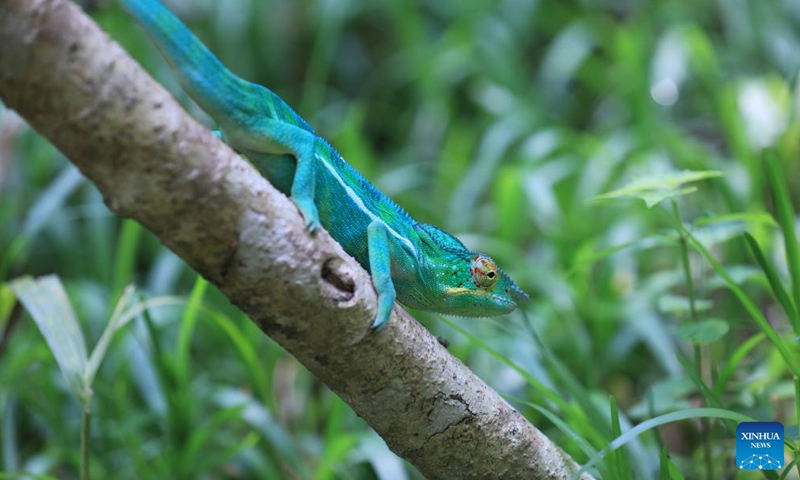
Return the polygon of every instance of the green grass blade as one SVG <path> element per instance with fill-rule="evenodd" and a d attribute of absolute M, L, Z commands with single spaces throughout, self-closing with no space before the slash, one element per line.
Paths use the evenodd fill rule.
<path fill-rule="evenodd" d="M 57 478 L 52 476 L 39 474 L 35 474 L 26 472 L 0 472 L 0 480 L 22 480 L 26 479 L 39 480 L 58 480 Z"/>
<path fill-rule="evenodd" d="M 17 407 L 17 402 L 6 393 L 0 395 L 0 464 L 7 470 L 18 470 L 20 462 L 20 440 L 17 429 L 18 417 L 16 413 Z"/>
<path fill-rule="evenodd" d="M 723 393 L 728 381 L 741 362 L 753 348 L 761 342 L 765 338 L 765 334 L 759 333 L 751 337 L 735 350 L 725 365 L 718 378 L 713 390 L 715 396 L 720 397 Z"/>
<path fill-rule="evenodd" d="M 793 380 L 794 380 L 795 392 L 795 397 L 796 417 L 798 424 L 798 431 L 794 432 L 800 439 L 800 377 L 795 376 Z"/>
<path fill-rule="evenodd" d="M 754 256 L 764 272 L 772 291 L 776 298 L 780 303 L 793 326 L 795 333 L 800 334 L 800 319 L 797 314 L 796 306 L 784 288 L 773 265 L 766 257 L 754 237 L 745 231 L 744 237 Z"/>
<path fill-rule="evenodd" d="M 458 325 L 458 324 L 443 316 L 437 316 L 446 324 L 463 335 L 468 338 L 478 346 L 499 361 L 521 375 L 524 379 L 547 399 L 552 402 L 564 411 L 571 410 L 570 406 L 558 393 L 551 390 L 545 385 L 540 382 L 524 369 L 507 358 L 499 352 L 493 349 L 487 344 Z"/>
<path fill-rule="evenodd" d="M 751 422 L 756 420 L 740 413 L 717 408 L 696 408 L 683 410 L 662 415 L 645 421 L 639 424 L 618 437 L 596 455 L 589 460 L 580 470 L 573 475 L 572 479 L 578 479 L 582 473 L 586 472 L 598 463 L 609 453 L 623 446 L 647 431 L 666 424 L 678 421 L 702 418 L 713 418 L 733 420 L 739 422 Z"/>
<path fill-rule="evenodd" d="M 523 313 L 524 320 L 523 324 L 533 338 L 546 363 L 553 371 L 555 375 L 564 386 L 559 390 L 562 394 L 566 393 L 576 403 L 583 422 L 592 427 L 584 431 L 584 435 L 591 436 L 593 440 L 605 442 L 605 438 L 611 433 L 604 413 L 591 398 L 591 392 L 587 390 L 561 360 L 553 354 L 545 342 L 533 327 L 528 316 Z M 572 421 L 582 421 L 577 417 L 567 417 Z"/>
<path fill-rule="evenodd" d="M 756 323 L 773 343 L 784 360 L 788 369 L 795 375 L 800 375 L 800 368 L 794 355 L 789 349 L 786 344 L 772 327 L 763 315 L 727 271 L 695 237 L 683 225 L 679 226 L 686 237 L 694 246 L 697 250 L 715 270 L 725 282 Z"/>
<path fill-rule="evenodd" d="M 782 480 L 788 477 L 792 472 L 793 467 L 797 466 L 800 461 L 800 457 L 796 457 L 786 464 L 777 480 Z M 794 475 L 793 478 L 797 478 Z"/>
<path fill-rule="evenodd" d="M 91 393 L 84 376 L 87 364 L 87 354 L 85 342 L 76 317 L 63 286 L 57 276 L 47 276 L 36 279 L 26 276 L 12 281 L 10 285 L 19 300 L 31 315 L 45 339 L 74 395 L 84 406 L 88 403 Z"/>
<path fill-rule="evenodd" d="M 25 221 L 18 236 L 12 240 L 10 245 L 0 258 L 0 280 L 5 279 L 8 271 L 16 258 L 24 252 L 30 241 L 46 224 L 56 211 L 62 208 L 67 199 L 85 180 L 77 168 L 69 164 L 61 173 L 44 191 L 39 194 L 38 198 L 28 211 Z"/>
<path fill-rule="evenodd" d="M 334 398 L 328 412 L 323 444 L 324 446 L 321 458 L 317 466 L 314 476 L 315 480 L 332 480 L 337 478 L 334 474 L 334 469 L 336 465 L 341 464 L 344 459 L 355 447 L 357 443 L 357 438 L 347 431 L 343 424 L 346 412 L 348 408 L 344 401 L 338 398 Z"/>
<path fill-rule="evenodd" d="M 5 331 L 7 325 L 10 319 L 15 303 L 15 296 L 9 285 L 5 283 L 0 283 L 0 333 Z M 0 334 L 0 339 L 2 339 L 2 335 Z"/>
<path fill-rule="evenodd" d="M 280 421 L 274 417 L 269 409 L 257 399 L 237 388 L 223 388 L 214 393 L 214 402 L 225 409 L 239 404 L 244 406 L 241 417 L 251 428 L 258 432 L 275 451 L 277 456 L 284 465 L 289 465 L 294 469 L 296 478 L 311 478 L 312 474 L 296 444 L 294 439 L 284 427 Z"/>
<path fill-rule="evenodd" d="M 86 372 L 87 384 L 91 385 L 98 369 L 106 353 L 115 334 L 143 311 L 161 306 L 178 305 L 185 303 L 184 299 L 177 297 L 159 297 L 147 300 L 128 308 L 127 307 L 134 292 L 133 286 L 128 286 L 125 290 L 117 305 L 113 314 L 96 345 L 90 354 Z"/>
<path fill-rule="evenodd" d="M 142 235 L 143 229 L 139 224 L 131 220 L 123 221 L 121 230 L 117 244 L 117 248 L 114 262 L 112 299 L 117 298 L 122 296 L 127 284 L 131 282 L 134 277 L 134 267 L 137 257 L 136 253 Z"/>
<path fill-rule="evenodd" d="M 87 385 L 91 386 L 96 373 L 113 336 L 113 334 L 117 329 L 117 324 L 126 305 L 127 305 L 134 290 L 133 285 L 126 287 L 107 325 L 89 357 L 86 370 L 86 377 Z"/>
<path fill-rule="evenodd" d="M 661 451 L 660 458 L 660 463 L 659 480 L 670 480 L 668 459 L 667 448 L 663 447 Z"/>
<path fill-rule="evenodd" d="M 621 448 L 614 451 L 616 473 L 617 472 L 616 478 L 623 480 L 630 478 L 628 467 L 629 463 L 624 449 Z M 616 400 L 612 394 L 609 398 L 610 415 L 612 435 L 617 439 L 622 433 L 620 425 L 619 415 Z"/>
<path fill-rule="evenodd" d="M 191 339 L 197 319 L 208 285 L 207 281 L 198 275 L 196 278 L 195 284 L 189 298 L 187 306 L 183 313 L 177 344 L 176 353 L 176 374 L 177 378 L 183 381 L 187 380 L 189 376 L 189 368 Z"/>
<path fill-rule="evenodd" d="M 438 317 L 455 330 L 460 332 L 485 351 L 504 364 L 517 372 L 547 400 L 560 409 L 563 417 L 568 419 L 571 424 L 588 426 L 583 433 L 592 441 L 596 443 L 600 442 L 604 443 L 609 431 L 605 416 L 594 405 L 587 390 L 581 387 L 568 370 L 548 349 L 526 321 L 526 323 L 548 364 L 556 371 L 557 375 L 566 386 L 565 391 L 554 391 L 547 387 L 525 370 L 491 347 L 480 339 L 474 336 L 455 323 L 443 316 Z M 566 398 L 574 399 L 574 403 L 568 402 Z"/>
<path fill-rule="evenodd" d="M 668 456 L 667 458 L 669 474 L 669 478 L 672 480 L 685 480 L 685 478 L 678 469 L 678 468 L 672 461 Z"/>
<path fill-rule="evenodd" d="M 148 310 L 151 309 L 164 306 L 174 306 L 186 304 L 186 298 L 175 296 L 162 296 L 160 297 L 153 298 L 134 305 L 127 309 L 121 314 L 117 324 L 117 329 L 124 327 L 128 323 L 139 315 Z"/>
<path fill-rule="evenodd" d="M 259 359 L 259 355 L 252 343 L 237 325 L 228 316 L 216 311 L 205 307 L 204 311 L 211 316 L 212 320 L 224 331 L 250 372 L 253 383 L 260 399 L 265 402 L 273 400 L 270 387 L 267 381 L 267 376 L 262 373 L 263 369 Z M 267 405 L 273 409 L 276 405 Z"/>
<path fill-rule="evenodd" d="M 695 365 L 683 355 L 679 355 L 678 359 L 686 373 L 698 388 L 707 402 L 715 408 L 723 409 L 725 407 L 720 400 L 708 386 L 704 382 L 700 373 L 695 369 Z M 736 425 L 729 420 L 724 422 L 731 434 L 735 434 L 736 430 Z"/>
<path fill-rule="evenodd" d="M 340 477 L 335 473 L 335 467 L 342 464 L 344 459 L 354 450 L 357 445 L 357 438 L 348 434 L 340 434 L 330 441 L 326 442 L 322 457 L 318 465 L 316 474 L 314 480 L 333 480 Z"/>
<path fill-rule="evenodd" d="M 312 48 L 306 74 L 302 100 L 298 110 L 304 116 L 319 111 L 323 102 L 326 87 L 331 68 L 334 64 L 329 60 L 335 56 L 336 49 L 339 44 L 343 24 L 346 19 L 346 10 L 334 3 L 324 2 L 321 7 L 326 11 L 320 16 L 319 29 Z"/>
<path fill-rule="evenodd" d="M 216 412 L 202 425 L 194 425 L 182 453 L 182 461 L 187 465 L 195 465 L 186 470 L 202 476 L 208 473 L 203 467 L 205 457 L 215 450 L 213 443 L 219 430 L 225 425 L 229 423 L 242 423 L 241 413 L 246 405 L 235 405 Z"/>
<path fill-rule="evenodd" d="M 514 397 L 503 395 L 504 398 L 513 402 L 526 405 L 536 410 L 550 421 L 572 441 L 576 444 L 589 459 L 599 451 L 595 448 L 570 426 L 570 424 L 562 419 L 560 415 L 546 408 L 526 400 Z"/>
<path fill-rule="evenodd" d="M 773 150 L 765 150 L 764 163 L 768 180 L 772 188 L 778 223 L 784 235 L 785 251 L 789 269 L 789 273 L 792 280 L 792 292 L 795 306 L 800 306 L 800 251 L 795 231 L 794 213 L 783 174 L 779 170 L 777 153 Z"/>

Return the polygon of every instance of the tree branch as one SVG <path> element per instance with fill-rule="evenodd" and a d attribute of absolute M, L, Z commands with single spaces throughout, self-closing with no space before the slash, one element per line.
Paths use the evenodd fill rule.
<path fill-rule="evenodd" d="M 454 357 L 401 308 L 396 308 L 388 328 L 375 334 L 368 328 L 375 314 L 376 297 L 368 274 L 323 231 L 310 236 L 293 204 L 264 180 L 255 170 L 189 116 L 128 55 L 75 6 L 65 0 L 0 0 L 0 97 L 63 152 L 100 189 L 109 208 L 121 216 L 133 218 L 157 235 L 163 243 L 222 291 L 267 334 L 283 346 L 363 417 L 386 441 L 390 448 L 432 479 L 521 479 L 568 478 L 576 469 L 575 463 Z"/>

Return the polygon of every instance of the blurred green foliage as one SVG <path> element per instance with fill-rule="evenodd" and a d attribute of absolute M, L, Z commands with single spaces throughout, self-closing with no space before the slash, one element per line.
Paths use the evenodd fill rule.
<path fill-rule="evenodd" d="M 441 320 L 422 312 L 414 312 L 435 334 L 448 338 L 451 351 L 514 403 L 537 427 L 602 478 L 716 478 L 779 478 L 775 475 L 738 472 L 734 466 L 735 423 L 745 417 L 784 422 L 791 446 L 798 439 L 796 370 L 800 273 L 794 227 L 800 199 L 800 94 L 800 3 L 795 0 L 518 0 L 406 1 L 174 0 L 167 3 L 233 71 L 278 93 L 337 147 L 352 164 L 420 221 L 435 224 L 495 257 L 533 297 L 524 312 L 487 320 Z M 115 337 L 93 383 L 91 446 L 93 477 L 141 479 L 254 478 L 319 479 L 404 479 L 421 477 L 401 461 L 337 398 L 139 226 L 110 215 L 97 191 L 47 143 L 8 111 L 0 111 L 0 283 L 25 275 L 59 274 L 89 345 L 95 345 L 127 284 L 136 284 L 140 301 L 168 295 L 186 296 L 185 306 L 149 309 Z M 4 282 L 0 296 L 0 472 L 28 472 L 60 478 L 78 478 L 81 411 L 43 337 Z M 209 120 L 182 93 L 162 58 L 132 21 L 108 3 L 90 14 L 201 120 Z M 592 200 L 617 189 L 639 190 L 642 176 L 656 180 L 654 207 L 636 199 Z M 682 171 L 719 171 L 723 176 L 692 182 L 693 192 L 670 190 L 668 180 Z M 596 455 L 616 439 L 626 447 Z M 787 447 L 787 462 L 798 457 Z"/>

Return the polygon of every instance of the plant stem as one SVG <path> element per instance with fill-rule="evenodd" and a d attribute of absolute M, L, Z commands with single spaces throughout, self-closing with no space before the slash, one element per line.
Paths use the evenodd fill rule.
<path fill-rule="evenodd" d="M 81 432 L 81 467 L 80 480 L 90 480 L 89 469 L 89 444 L 90 422 L 90 411 L 87 403 L 83 406 Z"/>
<path fill-rule="evenodd" d="M 684 271 L 687 293 L 688 296 L 690 317 L 693 322 L 698 322 L 696 307 L 695 292 L 688 252 L 687 240 L 681 227 L 682 221 L 677 201 L 673 198 L 671 202 L 672 203 L 673 211 L 677 225 L 676 229 L 679 235 L 679 242 L 682 266 Z M 694 353 L 695 367 L 701 376 L 703 371 L 702 366 L 702 353 L 699 345 L 694 344 Z"/>
<path fill-rule="evenodd" d="M 679 242 L 681 259 L 685 277 L 689 306 L 689 313 L 692 322 L 698 322 L 696 307 L 695 291 L 689 258 L 688 243 L 682 227 L 682 220 L 677 202 L 673 197 L 671 201 L 672 208 L 676 223 L 676 229 L 679 235 Z M 705 418 L 701 420 L 703 444 L 704 444 L 704 457 L 707 478 L 714 478 L 713 471 L 713 466 L 710 443 L 711 426 L 709 420 Z M 698 374 L 702 379 L 703 373 L 703 359 L 701 345 L 695 344 L 693 348 L 694 352 L 694 363 Z"/>
<path fill-rule="evenodd" d="M 792 432 L 789 434 L 795 434 L 800 433 L 800 377 L 794 375 L 795 396 L 796 416 L 798 423 L 798 432 Z M 799 458 L 797 457 L 800 456 L 800 441 L 795 441 L 794 448 L 795 458 Z M 800 463 L 795 464 L 798 474 L 800 474 Z M 784 433 L 784 439 L 788 436 L 786 431 Z"/>
<path fill-rule="evenodd" d="M 677 228 L 681 253 L 681 259 L 686 281 L 689 302 L 690 316 L 693 321 L 697 321 L 696 305 L 694 288 L 689 259 L 687 243 L 687 240 L 681 228 Z M 672 199 L 673 214 L 674 213 L 676 222 L 680 225 L 682 222 L 678 205 L 675 199 Z"/>

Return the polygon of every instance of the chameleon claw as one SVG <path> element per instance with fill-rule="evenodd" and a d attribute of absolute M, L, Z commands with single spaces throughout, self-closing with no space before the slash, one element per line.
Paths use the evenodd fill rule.
<path fill-rule="evenodd" d="M 372 331 L 376 332 L 376 333 L 381 331 L 385 328 L 388 323 L 389 319 L 387 315 L 385 318 L 377 317 L 374 321 L 370 327 Z"/>
<path fill-rule="evenodd" d="M 321 225 L 318 218 L 315 217 L 313 218 L 304 214 L 303 215 L 305 219 L 305 227 L 310 231 L 308 232 L 315 232 L 319 227 L 320 229 Z"/>
<path fill-rule="evenodd" d="M 306 220 L 305 225 L 309 231 L 310 232 L 315 232 L 321 225 L 319 221 L 307 221 Z"/>
<path fill-rule="evenodd" d="M 293 199 L 301 214 L 304 218 L 306 227 L 310 232 L 314 232 L 321 226 L 316 206 L 313 201 L 309 202 L 304 201 L 300 202 L 295 199 Z"/>

